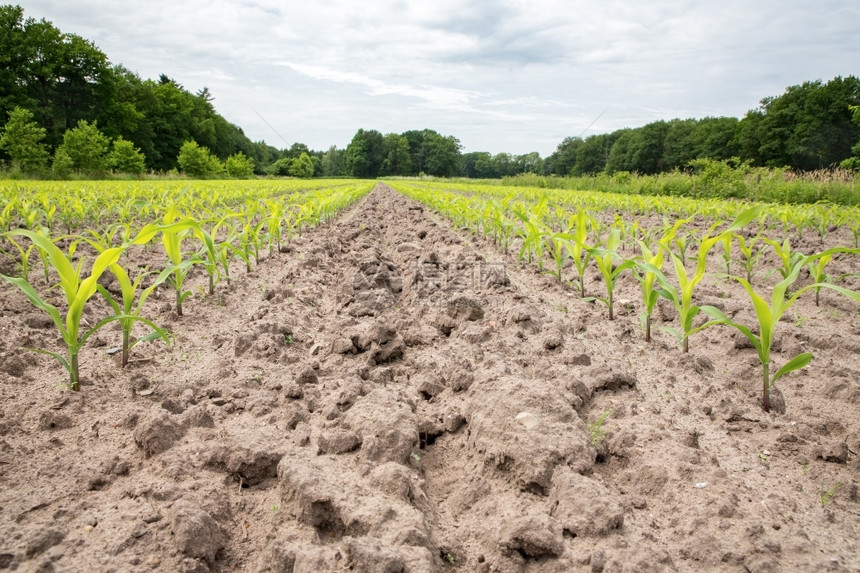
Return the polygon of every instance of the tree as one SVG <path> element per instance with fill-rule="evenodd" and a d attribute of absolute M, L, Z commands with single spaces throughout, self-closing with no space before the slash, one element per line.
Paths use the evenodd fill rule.
<path fill-rule="evenodd" d="M 860 171 L 860 140 L 852 148 L 852 156 L 847 158 L 839 164 L 843 168 L 856 171 Z M 852 113 L 854 123 L 860 126 L 860 105 L 851 105 L 850 109 Z"/>
<path fill-rule="evenodd" d="M 383 160 L 380 169 L 380 175 L 409 175 L 411 170 L 411 158 L 409 144 L 408 140 L 403 136 L 394 133 L 390 133 L 384 136 L 382 144 Z"/>
<path fill-rule="evenodd" d="M 362 178 L 376 178 L 379 174 L 383 159 L 383 137 L 381 133 L 375 130 L 369 130 L 359 129 L 346 149 L 345 164 L 347 173 L 353 177 Z"/>
<path fill-rule="evenodd" d="M 302 152 L 298 158 L 293 160 L 290 169 L 290 175 L 301 178 L 311 178 L 314 174 L 314 166 L 311 158 L 307 152 Z"/>
<path fill-rule="evenodd" d="M 345 166 L 345 154 L 343 150 L 338 149 L 334 146 L 331 146 L 325 153 L 321 159 L 322 177 L 333 177 L 346 175 Z"/>
<path fill-rule="evenodd" d="M 112 149 L 108 159 L 109 165 L 115 170 L 122 173 L 137 174 L 141 174 L 145 172 L 145 157 L 136 146 L 131 142 L 126 140 L 119 136 L 112 144 Z"/>
<path fill-rule="evenodd" d="M 460 141 L 452 136 L 443 136 L 428 129 L 422 149 L 424 172 L 430 175 L 441 177 L 449 177 L 455 175 L 460 171 L 461 164 Z"/>
<path fill-rule="evenodd" d="M 223 168 L 218 159 L 212 155 L 208 148 L 199 146 L 195 140 L 189 140 L 184 143 L 180 149 L 177 161 L 181 170 L 191 177 L 204 177 L 213 175 L 221 172 Z"/>
<path fill-rule="evenodd" d="M 530 173 L 539 174 L 543 172 L 544 166 L 544 161 L 537 152 L 531 152 L 531 153 L 520 155 L 514 157 L 515 169 L 516 173 Z"/>
<path fill-rule="evenodd" d="M 62 144 L 55 152 L 53 160 L 52 169 L 55 174 L 60 177 L 66 177 L 74 170 L 74 164 Z"/>
<path fill-rule="evenodd" d="M 75 128 L 67 130 L 63 136 L 63 142 L 58 149 L 63 151 L 71 161 L 73 170 L 85 173 L 97 173 L 106 171 L 108 163 L 108 155 L 109 139 L 99 130 L 95 122 L 91 124 L 85 120 L 80 120 Z"/>
<path fill-rule="evenodd" d="M 647 124 L 640 128 L 627 131 L 618 138 L 612 146 L 606 166 L 607 172 L 625 171 L 652 174 L 662 171 L 665 167 L 664 154 L 664 142 L 666 134 L 669 130 L 669 125 L 664 120 Z"/>
<path fill-rule="evenodd" d="M 588 137 L 584 141 L 576 150 L 576 161 L 572 171 L 572 175 L 595 174 L 605 171 L 611 150 L 616 141 L 629 130 L 624 129 L 608 134 L 596 134 Z"/>
<path fill-rule="evenodd" d="M 274 176 L 289 176 L 294 160 L 288 157 L 282 157 L 270 164 L 266 169 L 266 174 Z"/>
<path fill-rule="evenodd" d="M 749 159 L 760 165 L 776 167 L 789 166 L 798 169 L 816 169 L 833 165 L 850 156 L 852 147 L 860 137 L 860 126 L 852 122 L 851 105 L 860 105 L 860 78 L 849 76 L 845 78 L 837 77 L 825 84 L 820 81 L 808 82 L 787 88 L 781 96 L 763 98 L 758 109 L 749 112 L 740 123 L 738 137 L 742 159 Z"/>
<path fill-rule="evenodd" d="M 47 162 L 48 154 L 45 146 L 41 141 L 45 138 L 46 130 L 33 121 L 33 114 L 28 110 L 20 107 L 16 107 L 10 112 L 8 121 L 0 133 L 0 149 L 4 149 L 11 159 L 13 168 L 23 171 L 38 171 L 44 168 Z"/>
<path fill-rule="evenodd" d="M 577 151 L 584 143 L 582 139 L 578 137 L 567 137 L 558 145 L 555 151 L 547 158 L 546 163 L 547 174 L 552 174 L 564 176 L 572 174 L 577 162 Z"/>
<path fill-rule="evenodd" d="M 462 155 L 462 170 L 464 175 L 469 178 L 492 178 L 496 176 L 493 167 L 492 155 L 488 152 L 470 152 Z"/>
<path fill-rule="evenodd" d="M 251 176 L 254 171 L 254 161 L 243 154 L 244 153 L 239 152 L 228 157 L 225 162 L 225 170 L 229 176 L 239 178 L 246 178 Z"/>

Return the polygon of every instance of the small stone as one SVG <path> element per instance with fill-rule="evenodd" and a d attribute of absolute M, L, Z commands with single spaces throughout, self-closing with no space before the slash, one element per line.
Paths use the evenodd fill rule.
<path fill-rule="evenodd" d="M 338 338 L 333 341 L 331 349 L 332 353 L 336 354 L 340 354 L 355 353 L 357 349 L 355 347 L 353 343 L 350 339 L 346 338 Z"/>
<path fill-rule="evenodd" d="M 708 482 L 698 482 L 700 483 L 696 483 L 695 486 L 698 489 L 702 489 L 708 486 Z"/>
<path fill-rule="evenodd" d="M 357 436 L 352 432 L 344 430 L 335 430 L 321 434 L 317 440 L 318 454 L 340 454 L 349 452 L 355 450 L 360 446 L 360 442 Z"/>
<path fill-rule="evenodd" d="M 540 423 L 539 419 L 534 415 L 530 413 L 526 412 L 520 412 L 516 417 L 516 421 L 529 430 L 535 429 Z"/>
<path fill-rule="evenodd" d="M 598 550 L 592 553 L 590 560 L 591 569 L 592 573 L 603 573 L 606 561 L 606 556 L 604 550 Z"/>

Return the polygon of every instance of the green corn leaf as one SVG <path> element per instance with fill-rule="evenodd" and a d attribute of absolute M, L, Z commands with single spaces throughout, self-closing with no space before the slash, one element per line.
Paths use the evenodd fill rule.
<path fill-rule="evenodd" d="M 64 336 L 65 326 L 58 309 L 41 298 L 37 292 L 27 281 L 22 278 L 16 277 L 11 277 L 0 273 L 0 278 L 18 287 L 25 295 L 32 304 L 38 308 L 46 312 Z"/>
<path fill-rule="evenodd" d="M 805 366 L 812 360 L 813 356 L 810 352 L 806 352 L 797 356 L 784 365 L 774 374 L 769 386 L 773 386 L 780 377 Z"/>
<path fill-rule="evenodd" d="M 71 372 L 71 366 L 64 356 L 54 352 L 47 350 L 35 348 L 24 347 L 24 349 L 30 351 L 51 356 L 57 359 L 64 367 L 68 372 Z"/>

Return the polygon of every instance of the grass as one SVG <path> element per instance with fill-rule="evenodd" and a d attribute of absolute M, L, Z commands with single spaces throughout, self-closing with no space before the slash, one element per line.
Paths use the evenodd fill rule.
<path fill-rule="evenodd" d="M 604 427 L 606 421 L 614 411 L 614 410 L 608 407 L 598 416 L 597 419 L 587 424 L 587 427 L 591 443 L 595 447 L 599 445 L 608 434 L 610 429 Z"/>

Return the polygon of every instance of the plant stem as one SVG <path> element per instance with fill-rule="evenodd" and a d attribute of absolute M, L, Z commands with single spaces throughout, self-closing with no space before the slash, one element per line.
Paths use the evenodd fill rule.
<path fill-rule="evenodd" d="M 125 329 L 123 331 L 122 352 L 121 367 L 124 368 L 127 366 L 129 359 L 129 347 L 130 331 Z"/>
<path fill-rule="evenodd" d="M 762 402 L 764 412 L 769 412 L 770 408 L 769 401 L 769 358 L 767 361 L 763 361 L 763 398 Z"/>
<path fill-rule="evenodd" d="M 689 341 L 688 336 L 684 336 L 683 341 L 683 352 L 688 354 L 689 350 Z"/>
<path fill-rule="evenodd" d="M 70 351 L 70 386 L 71 390 L 76 392 L 80 391 L 79 378 L 79 370 L 78 353 Z"/>
<path fill-rule="evenodd" d="M 609 316 L 609 320 L 614 320 L 613 303 L 613 289 L 607 285 L 608 289 L 608 298 Z"/>
<path fill-rule="evenodd" d="M 650 344 L 651 340 L 651 315 L 649 314 L 650 315 L 646 315 L 646 329 L 645 342 Z"/>

